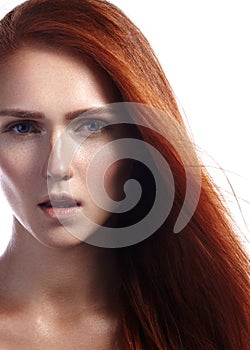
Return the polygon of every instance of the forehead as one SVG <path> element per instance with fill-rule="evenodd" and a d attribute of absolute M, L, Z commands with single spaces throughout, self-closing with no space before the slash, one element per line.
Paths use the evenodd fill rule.
<path fill-rule="evenodd" d="M 27 46 L 18 50 L 0 65 L 0 106 L 4 102 L 17 104 L 22 103 L 26 103 L 31 100 L 50 102 L 50 96 L 54 101 L 74 99 L 76 102 L 79 98 L 82 102 L 89 103 L 89 99 L 93 101 L 100 99 L 109 103 L 119 101 L 119 93 L 113 81 L 105 71 L 86 55 L 78 56 L 46 47 L 33 47 Z"/>

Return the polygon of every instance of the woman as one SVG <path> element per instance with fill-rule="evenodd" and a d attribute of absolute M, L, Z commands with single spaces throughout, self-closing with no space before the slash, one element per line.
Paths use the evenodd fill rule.
<path fill-rule="evenodd" d="M 201 176 L 192 176 L 190 182 L 201 186 L 198 201 L 191 197 L 188 209 L 195 203 L 195 210 L 179 234 L 173 234 L 188 188 L 186 182 L 185 163 L 196 165 L 192 152 L 185 152 L 186 143 L 175 149 L 172 141 L 182 135 L 185 142 L 187 134 L 172 91 L 159 64 L 146 40 L 136 27 L 115 7 L 106 1 L 94 0 L 30 0 L 14 9 L 1 21 L 0 34 L 0 143 L 1 147 L 0 162 L 1 183 L 14 215 L 12 239 L 0 262 L 1 324 L 0 340 L 2 348 L 73 349 L 248 349 L 249 343 L 249 300 L 248 259 L 239 242 L 216 188 L 200 163 Z M 172 170 L 175 190 L 173 205 L 169 214 L 153 234 L 132 244 L 117 244 L 118 249 L 111 249 L 103 244 L 86 244 L 96 229 L 128 227 L 148 213 L 155 186 L 147 171 L 128 159 L 116 162 L 122 152 L 111 142 L 133 137 L 151 145 L 160 152 Z M 103 159 L 105 164 L 112 164 L 104 177 L 105 188 L 113 200 L 122 201 L 124 196 L 121 186 L 130 176 L 140 180 L 151 190 L 142 192 L 142 205 L 130 215 L 111 215 L 112 207 L 102 207 L 95 204 L 87 190 L 85 176 L 91 163 L 97 164 L 93 174 L 97 174 L 102 160 L 90 163 L 92 156 L 110 142 L 111 146 Z M 129 102 L 149 106 L 133 112 L 133 108 L 128 113 L 134 126 L 130 127 L 113 112 L 106 117 L 91 119 L 91 112 L 102 110 L 108 105 L 116 106 L 125 103 L 125 109 L 130 106 Z M 86 226 L 79 236 L 73 229 L 79 211 L 98 225 Z M 159 170 L 166 186 L 165 199 L 169 195 L 172 184 L 169 173 Z M 160 130 L 167 130 L 172 137 L 170 142 L 162 137 Z M 81 147 L 76 138 L 85 139 Z M 178 153 L 182 148 L 186 159 Z"/>

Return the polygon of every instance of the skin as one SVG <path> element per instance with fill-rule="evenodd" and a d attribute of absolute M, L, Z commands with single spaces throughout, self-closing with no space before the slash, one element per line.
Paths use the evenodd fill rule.
<path fill-rule="evenodd" d="M 102 226 L 110 217 L 110 213 L 97 207 L 88 193 L 84 176 L 89 162 L 95 151 L 118 136 L 125 135 L 121 128 L 111 133 L 102 132 L 91 135 L 90 139 L 78 148 L 70 164 L 64 163 L 63 153 L 68 146 L 67 141 L 56 146 L 56 141 L 70 122 L 64 118 L 68 112 L 98 107 L 120 100 L 119 92 L 108 75 L 88 58 L 81 59 L 46 47 L 28 46 L 22 48 L 0 66 L 0 79 L 3 83 L 0 89 L 0 110 L 13 108 L 44 113 L 44 119 L 33 121 L 35 127 L 40 126 L 43 132 L 20 134 L 20 124 L 10 131 L 9 125 L 24 120 L 19 118 L 0 115 L 0 177 L 2 189 L 13 211 L 13 232 L 11 241 L 5 253 L 0 260 L 0 343 L 7 349 L 47 348 L 60 349 L 94 349 L 108 349 L 113 348 L 118 325 L 117 321 L 119 277 L 115 261 L 114 250 L 95 247 L 87 244 L 77 237 L 71 234 L 60 221 L 46 217 L 37 204 L 48 194 L 47 180 L 51 180 L 52 188 L 63 191 L 69 184 L 72 196 L 83 203 L 80 211 Z M 118 162 L 110 168 L 105 177 L 105 187 L 113 199 L 119 200 L 122 196 L 120 182 L 126 172 L 123 164 Z M 93 231 L 93 227 L 86 225 L 84 234 L 88 237 Z M 109 155 L 110 159 L 116 156 L 117 150 L 111 148 Z M 54 146 L 58 147 L 50 163 L 49 158 Z M 26 131 L 27 125 L 22 124 L 21 129 Z"/>

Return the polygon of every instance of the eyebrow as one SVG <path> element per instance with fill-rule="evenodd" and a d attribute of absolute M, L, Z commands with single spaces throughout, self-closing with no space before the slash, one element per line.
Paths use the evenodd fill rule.
<path fill-rule="evenodd" d="M 6 116 L 20 118 L 44 119 L 45 119 L 45 114 L 40 112 L 17 109 L 3 109 L 5 110 L 0 110 L 0 116 Z M 99 113 L 107 111 L 107 106 L 103 105 L 105 106 L 98 107 L 94 107 L 82 109 L 66 113 L 64 116 L 66 120 L 72 120 L 84 113 L 89 112 L 90 114 L 98 112 Z"/>

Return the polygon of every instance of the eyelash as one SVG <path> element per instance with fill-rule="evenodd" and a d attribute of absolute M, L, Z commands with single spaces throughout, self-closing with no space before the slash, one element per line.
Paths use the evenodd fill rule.
<path fill-rule="evenodd" d="M 37 133 L 41 132 L 40 128 L 36 125 L 36 123 L 29 120 L 22 120 L 24 121 L 19 121 L 11 124 L 7 127 L 7 131 L 9 132 L 13 132 L 13 133 L 25 136 L 25 135 Z M 29 131 L 24 133 L 15 131 L 14 128 L 21 125 L 25 125 L 31 127 L 33 127 L 35 131 Z"/>
<path fill-rule="evenodd" d="M 12 132 L 18 135 L 23 136 L 28 136 L 32 134 L 37 134 L 42 132 L 41 126 L 40 128 L 37 124 L 37 123 L 30 120 L 21 120 L 23 121 L 18 121 L 13 123 L 7 127 L 7 132 Z M 79 133 L 81 128 L 91 124 L 98 123 L 99 127 L 99 130 L 94 131 L 89 130 L 86 132 L 90 134 L 88 135 L 98 134 L 104 131 L 108 125 L 105 121 L 94 119 L 92 120 L 86 120 L 79 126 L 75 129 L 75 132 Z M 19 132 L 14 130 L 17 126 L 21 126 L 19 125 L 25 125 L 33 128 L 34 131 Z"/>
<path fill-rule="evenodd" d="M 105 128 L 107 131 L 107 126 L 108 126 L 107 122 L 103 121 L 104 120 L 93 119 L 91 120 L 87 120 L 82 123 L 80 127 L 79 127 L 74 131 L 79 132 L 79 128 L 80 129 L 83 127 L 81 126 L 86 126 L 91 124 L 98 123 L 100 127 L 99 130 L 95 131 L 89 131 L 91 130 L 86 131 L 89 132 L 91 134 L 97 134 L 101 133 L 105 131 Z"/>

